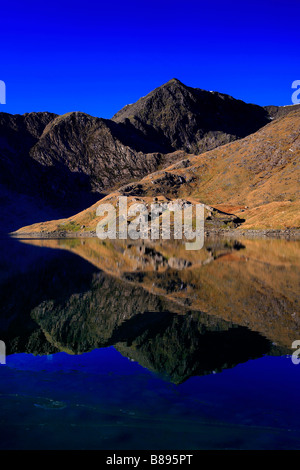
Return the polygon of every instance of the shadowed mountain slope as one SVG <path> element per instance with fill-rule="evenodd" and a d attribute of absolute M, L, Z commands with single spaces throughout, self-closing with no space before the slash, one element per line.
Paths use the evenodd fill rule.
<path fill-rule="evenodd" d="M 103 199 L 103 203 L 108 202 L 116 203 L 119 195 L 129 196 L 134 201 L 144 202 L 148 204 L 161 195 L 170 200 L 179 199 L 203 203 L 212 207 L 205 223 L 208 230 L 215 217 L 221 213 L 234 214 L 245 221 L 241 228 L 268 228 L 283 229 L 300 227 L 299 185 L 300 171 L 300 110 L 297 110 L 272 122 L 256 133 L 243 139 L 197 156 L 190 156 L 165 169 L 146 176 L 138 182 L 123 186 Z M 68 219 L 25 227 L 17 235 L 44 231 L 52 232 L 63 230 L 71 224 L 80 232 L 95 230 L 100 219 L 95 215 L 99 202 L 86 210 Z"/>
<path fill-rule="evenodd" d="M 56 217 L 65 217 L 86 207 L 101 198 L 106 190 L 115 186 L 138 178 L 156 170 L 162 161 L 162 154 L 145 154 L 135 149 L 143 147 L 142 141 L 138 138 L 130 143 L 132 147 L 126 145 L 129 141 L 122 128 L 112 121 L 97 118 L 76 112 L 61 116 L 45 113 L 33 113 L 22 116 L 13 116 L 2 113 L 0 117 L 0 197 L 3 201 L 0 212 L 1 232 L 14 230 L 25 224 Z M 20 218 L 16 216 L 16 210 L 22 213 Z"/>
<path fill-rule="evenodd" d="M 117 113 L 112 120 L 124 124 L 129 132 L 136 128 L 144 138 L 161 146 L 163 152 L 170 152 L 175 150 L 182 149 L 189 153 L 200 153 L 253 133 L 270 121 L 269 115 L 265 109 L 259 106 L 245 103 L 230 96 L 216 92 L 211 92 L 186 86 L 177 79 L 173 79 L 131 105 L 128 105 Z"/>
<path fill-rule="evenodd" d="M 2 202 L 0 212 L 0 233 L 11 232 L 26 224 L 54 218 L 64 218 L 84 209 L 122 185 L 135 182 L 149 174 L 167 167 L 181 160 L 187 154 L 205 152 L 251 134 L 277 117 L 292 111 L 298 106 L 277 107 L 271 106 L 264 108 L 241 101 L 224 94 L 187 87 L 178 80 L 173 79 L 131 105 L 125 107 L 110 120 L 93 117 L 81 112 L 73 112 L 60 116 L 45 112 L 13 116 L 5 113 L 0 113 L 0 198 Z"/>
<path fill-rule="evenodd" d="M 295 111 L 300 110 L 300 104 L 298 105 L 276 106 L 272 105 L 263 107 L 267 112 L 272 120 L 285 116 L 291 112 Z"/>

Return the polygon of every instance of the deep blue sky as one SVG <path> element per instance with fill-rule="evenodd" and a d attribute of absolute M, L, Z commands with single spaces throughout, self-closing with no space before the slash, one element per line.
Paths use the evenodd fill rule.
<path fill-rule="evenodd" d="M 94 115 L 109 118 L 123 106 L 134 101 L 174 77 L 191 86 L 227 93 L 246 101 L 264 105 L 271 104 L 284 105 L 291 104 L 292 82 L 300 78 L 300 40 L 299 36 L 300 0 L 205 1 L 199 0 L 112 0 L 108 1 L 46 0 L 7 0 L 0 3 L 0 38 L 1 42 L 0 79 L 7 83 L 7 105 L 0 105 L 0 111 L 19 113 L 47 110 L 61 114 L 79 110 Z"/>

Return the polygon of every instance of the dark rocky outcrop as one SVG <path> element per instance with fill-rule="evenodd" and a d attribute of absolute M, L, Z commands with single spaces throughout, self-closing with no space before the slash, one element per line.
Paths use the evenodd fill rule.
<path fill-rule="evenodd" d="M 298 110 L 300 110 L 300 104 L 298 105 L 276 106 L 272 105 L 264 107 L 271 119 L 271 120 L 278 119 L 281 117 L 285 116 L 291 112 Z"/>
<path fill-rule="evenodd" d="M 1 183 L 12 189 L 19 190 L 21 186 L 23 192 L 30 195 L 39 196 L 51 201 L 67 201 L 69 205 L 79 195 L 96 193 L 98 200 L 103 190 L 111 188 L 118 183 L 130 180 L 155 170 L 160 160 L 159 156 L 151 154 L 146 156 L 137 150 L 138 146 L 138 141 L 130 147 L 125 144 L 129 141 L 118 125 L 108 120 L 100 119 L 78 112 L 61 116 L 51 115 L 47 113 L 33 113 L 22 116 L 13 116 L 2 114 L 0 118 L 0 172 Z"/>
<path fill-rule="evenodd" d="M 270 121 L 267 111 L 259 106 L 245 103 L 230 96 L 216 92 L 211 92 L 196 88 L 187 87 L 177 79 L 173 79 L 156 89 L 132 105 L 128 105 L 117 113 L 113 118 L 114 122 L 123 123 L 130 133 L 135 129 L 149 142 L 156 143 L 158 151 L 169 152 L 182 149 L 189 153 L 201 153 L 255 132 Z"/>
<path fill-rule="evenodd" d="M 179 80 L 173 79 L 131 105 L 125 107 L 110 120 L 93 117 L 81 112 L 73 112 L 60 116 L 48 112 L 29 113 L 21 115 L 0 114 L 0 233 L 9 232 L 22 226 L 49 219 L 67 217 L 86 208 L 119 186 L 136 181 L 148 174 L 164 168 L 183 159 L 186 153 L 201 153 L 253 133 L 272 119 L 293 110 L 294 106 L 264 108 L 237 100 L 228 95 L 185 86 Z"/>
<path fill-rule="evenodd" d="M 45 113 L 33 113 L 22 116 L 12 116 L 4 113 L 0 114 L 0 198 L 2 203 L 0 212 L 1 232 L 8 232 L 29 223 L 68 216 L 85 208 L 103 197 L 105 191 L 125 182 L 131 181 L 156 170 L 162 159 L 162 155 L 150 153 L 145 154 L 138 149 L 144 147 L 137 138 L 130 148 L 127 144 L 130 139 L 124 132 L 122 128 L 112 121 L 97 118 L 77 112 L 61 116 Z M 21 218 L 16 216 L 16 212 L 21 212 Z M 23 209 L 18 211 L 18 207 Z"/>

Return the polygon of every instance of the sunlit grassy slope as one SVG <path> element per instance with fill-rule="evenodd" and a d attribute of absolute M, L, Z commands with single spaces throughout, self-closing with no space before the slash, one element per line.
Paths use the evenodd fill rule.
<path fill-rule="evenodd" d="M 100 203 L 111 201 L 115 204 L 119 195 L 127 195 L 149 203 L 156 197 L 166 200 L 179 198 L 204 203 L 225 212 L 238 215 L 246 221 L 238 228 L 253 229 L 283 229 L 300 227 L 300 206 L 299 199 L 300 177 L 300 110 L 297 110 L 269 124 L 254 134 L 242 139 L 197 156 L 189 156 L 164 170 L 148 175 L 137 183 L 132 183 L 107 196 Z M 99 220 L 95 215 L 99 202 L 84 211 L 68 219 L 32 225 L 19 230 L 18 234 L 43 231 L 48 232 L 85 232 L 94 230 Z"/>

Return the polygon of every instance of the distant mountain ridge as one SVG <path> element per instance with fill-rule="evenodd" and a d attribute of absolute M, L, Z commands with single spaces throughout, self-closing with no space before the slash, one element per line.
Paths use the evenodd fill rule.
<path fill-rule="evenodd" d="M 147 204 L 157 198 L 169 201 L 177 199 L 203 203 L 209 206 L 205 226 L 213 230 L 220 228 L 220 223 L 229 229 L 236 220 L 228 216 L 233 214 L 240 220 L 245 220 L 240 228 L 255 229 L 294 229 L 300 227 L 300 109 L 273 121 L 252 135 L 196 156 L 190 155 L 166 168 L 150 174 L 138 181 L 121 186 L 103 199 L 103 203 L 109 202 L 117 206 L 118 196 L 127 196 L 130 202 L 142 202 Z M 79 233 L 87 231 L 95 231 L 99 220 L 96 216 L 96 209 L 102 201 L 98 202 L 85 210 L 65 220 L 56 221 L 25 227 L 19 231 L 18 235 L 43 232 L 52 233 L 63 231 L 65 226 Z M 221 214 L 228 214 L 226 218 Z"/>
<path fill-rule="evenodd" d="M 188 87 L 176 79 L 172 79 L 136 102 L 120 110 L 111 120 L 93 117 L 81 112 L 72 112 L 61 116 L 47 112 L 29 113 L 21 115 L 0 114 L 0 197 L 2 201 L 0 213 L 0 232 L 12 231 L 23 225 L 45 219 L 54 213 L 56 218 L 65 217 L 86 208 L 113 190 L 127 183 L 137 181 L 147 175 L 179 161 L 188 153 L 202 153 L 251 134 L 277 117 L 293 110 L 293 106 L 284 108 L 272 106 L 264 108 L 237 100 L 227 95 Z M 15 213 L 17 205 L 23 216 L 18 223 Z"/>

